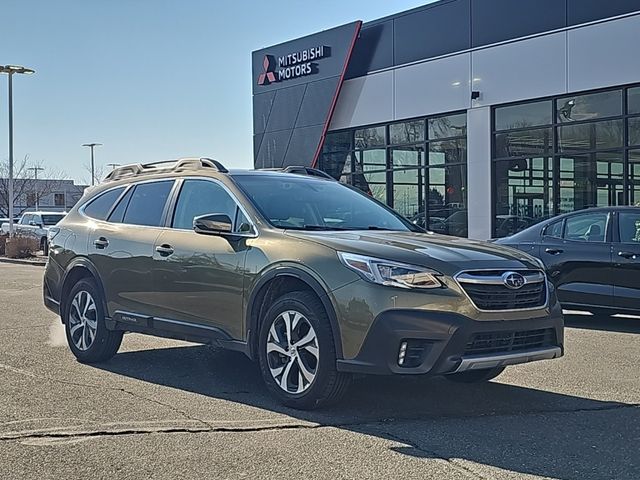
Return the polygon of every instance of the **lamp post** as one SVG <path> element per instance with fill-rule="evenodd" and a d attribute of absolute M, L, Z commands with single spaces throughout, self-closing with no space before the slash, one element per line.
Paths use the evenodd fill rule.
<path fill-rule="evenodd" d="M 14 225 L 13 221 L 14 217 L 14 200 L 13 196 L 14 192 L 13 163 L 13 102 L 12 95 L 13 91 L 12 80 L 14 74 L 24 74 L 29 75 L 35 73 L 34 69 L 30 69 L 23 66 L 11 65 L 0 65 L 0 73 L 7 74 L 8 76 L 8 96 L 9 118 L 9 186 L 8 191 L 9 223 L 9 233 L 10 237 L 14 237 Z"/>
<path fill-rule="evenodd" d="M 97 146 L 102 146 L 102 144 L 100 143 L 87 143 L 82 145 L 82 146 L 87 147 L 89 147 L 91 152 L 91 185 L 94 186 L 95 184 L 95 173 L 94 152 L 94 148 Z"/>

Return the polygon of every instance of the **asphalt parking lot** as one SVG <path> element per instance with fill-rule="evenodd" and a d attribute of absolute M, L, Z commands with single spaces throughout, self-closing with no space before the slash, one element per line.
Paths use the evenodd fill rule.
<path fill-rule="evenodd" d="M 456 385 L 441 379 L 358 378 L 343 404 L 326 411 L 300 412 L 280 407 L 268 395 L 253 364 L 242 355 L 198 345 L 134 335 L 126 336 L 120 354 L 100 367 L 78 364 L 64 345 L 64 334 L 57 318 L 43 307 L 41 297 L 42 267 L 0 264 L 0 479 L 43 478 L 359 478 L 510 479 L 519 478 L 604 479 L 640 479 L 640 324 L 589 318 L 566 330 L 566 356 L 560 360 L 513 367 L 493 382 L 477 386 Z"/>

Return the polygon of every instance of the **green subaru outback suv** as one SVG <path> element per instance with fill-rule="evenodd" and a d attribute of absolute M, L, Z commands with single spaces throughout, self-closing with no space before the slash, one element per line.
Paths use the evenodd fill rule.
<path fill-rule="evenodd" d="M 563 356 L 563 318 L 552 287 L 538 261 L 519 251 L 486 243 L 426 233 L 373 198 L 310 169 L 294 169 L 297 173 L 278 171 L 227 171 L 220 163 L 209 159 L 184 159 L 178 161 L 120 167 L 87 194 L 50 233 L 50 254 L 44 281 L 44 303 L 61 317 L 71 351 L 81 363 L 103 362 L 115 355 L 127 331 L 210 344 L 243 352 L 258 363 L 267 388 L 285 404 L 298 408 L 313 408 L 341 398 L 353 374 L 440 375 L 457 382 L 480 382 L 494 378 L 509 365 Z"/>

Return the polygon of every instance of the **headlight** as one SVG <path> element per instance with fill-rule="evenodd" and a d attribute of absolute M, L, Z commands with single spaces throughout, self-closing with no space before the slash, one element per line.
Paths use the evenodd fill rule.
<path fill-rule="evenodd" d="M 424 267 L 404 264 L 386 260 L 360 255 L 350 253 L 338 252 L 338 256 L 345 266 L 355 271 L 369 281 L 378 284 L 408 289 L 424 289 L 443 288 L 444 284 L 439 279 L 440 273 Z"/>

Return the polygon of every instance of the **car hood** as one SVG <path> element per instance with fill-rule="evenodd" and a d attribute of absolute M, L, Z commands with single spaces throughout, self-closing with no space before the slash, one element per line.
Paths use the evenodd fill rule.
<path fill-rule="evenodd" d="M 429 233 L 422 233 L 387 231 L 348 231 L 307 232 L 289 230 L 285 234 L 304 240 L 317 243 L 338 251 L 361 254 L 379 258 L 433 268 L 444 274 L 452 275 L 462 270 L 473 269 L 497 269 L 540 268 L 533 259 L 525 253 L 511 248 L 480 241 Z"/>

